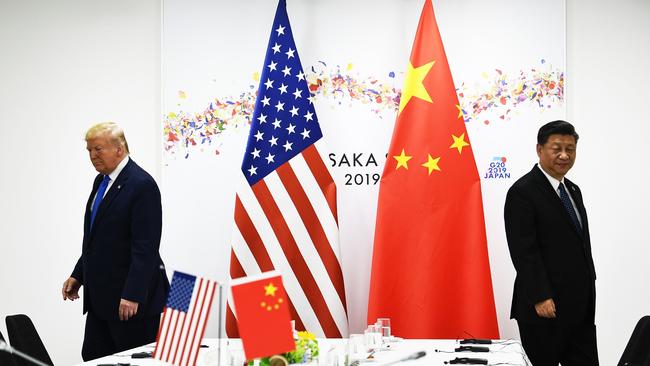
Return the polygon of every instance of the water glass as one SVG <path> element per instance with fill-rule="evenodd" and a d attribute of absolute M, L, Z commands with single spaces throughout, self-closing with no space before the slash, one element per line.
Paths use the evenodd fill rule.
<path fill-rule="evenodd" d="M 348 358 L 349 362 L 362 359 L 366 357 L 367 350 L 364 337 L 364 334 L 350 334 L 348 342 Z"/>
<path fill-rule="evenodd" d="M 226 349 L 226 366 L 243 366 L 246 362 L 246 358 L 243 349 L 239 347 L 234 347 L 230 348 L 230 347 Z"/>
<path fill-rule="evenodd" d="M 343 366 L 345 365 L 344 361 L 346 357 L 344 347 L 340 346 L 332 346 L 328 351 L 324 353 L 320 353 L 318 357 L 318 366 Z"/>
<path fill-rule="evenodd" d="M 383 337 L 387 338 L 391 337 L 391 325 L 390 318 L 378 318 L 376 323 L 380 328 Z"/>
<path fill-rule="evenodd" d="M 373 324 L 368 326 L 364 333 L 365 337 L 365 341 L 368 348 L 372 349 L 376 349 L 381 347 L 382 343 L 381 329 L 377 324 Z"/>

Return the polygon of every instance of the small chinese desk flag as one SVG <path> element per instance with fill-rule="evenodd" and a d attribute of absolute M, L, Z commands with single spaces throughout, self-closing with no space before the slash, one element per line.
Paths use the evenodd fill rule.
<path fill-rule="evenodd" d="M 232 281 L 231 286 L 232 296 L 239 334 L 242 340 L 245 355 L 247 360 L 287 352 L 295 349 L 295 344 L 287 300 L 287 295 L 284 288 L 281 275 L 274 272 L 267 272 L 257 276 L 240 278 Z"/>

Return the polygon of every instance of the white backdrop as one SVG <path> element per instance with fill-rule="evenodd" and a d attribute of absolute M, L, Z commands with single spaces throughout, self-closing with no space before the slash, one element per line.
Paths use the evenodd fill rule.
<path fill-rule="evenodd" d="M 0 1 L 0 126 L 4 135 L 0 150 L 2 208 L 0 215 L 0 316 L 25 312 L 32 317 L 56 365 L 79 363 L 83 322 L 80 303 L 61 302 L 59 289 L 80 251 L 82 212 L 94 173 L 84 151 L 83 132 L 92 122 L 115 119 L 125 127 L 134 157 L 161 182 L 160 93 L 161 2 L 157 0 L 74 1 L 33 0 L 18 2 Z M 649 98 L 650 75 L 646 70 L 650 60 L 650 4 L 644 0 L 606 1 L 571 0 L 567 2 L 567 115 L 581 133 L 578 160 L 570 176 L 581 185 L 589 211 L 598 279 L 597 319 L 601 365 L 615 365 L 638 318 L 650 312 L 650 269 L 646 264 L 650 252 L 646 226 L 650 195 L 647 186 L 650 175 L 645 167 L 650 129 L 643 107 Z M 172 250 L 178 254 L 165 257 L 180 268 L 207 268 L 197 252 L 178 253 L 178 248 L 189 247 L 191 241 L 165 237 L 163 256 Z M 189 234 L 198 227 L 194 218 L 171 221 L 168 202 L 165 207 L 165 228 L 182 227 Z M 415 25 L 407 32 L 402 51 L 407 56 Z M 263 44 L 267 39 L 271 19 L 267 25 L 260 25 Z M 187 200 L 188 208 L 204 205 L 203 200 Z M 512 19 L 496 15 L 490 19 L 508 23 Z M 201 62 L 200 53 L 187 56 L 193 62 Z M 297 39 L 302 57 L 307 56 L 301 40 Z M 503 276 L 501 286 L 508 289 L 512 284 Z M 256 64 L 248 73 L 258 70 L 262 62 L 261 55 Z M 187 190 L 202 188 L 200 183 L 192 182 Z M 215 38 L 235 37 L 228 30 Z M 498 305 L 507 302 L 496 293 Z M 499 305 L 501 320 L 506 305 Z M 0 318 L 0 332 L 7 333 Z M 509 37 L 519 30 L 513 25 Z M 290 7 L 292 22 L 296 11 Z M 163 196 L 171 196 L 163 186 Z M 230 220 L 231 211 L 223 213 Z M 419 14 L 419 6 L 411 5 Z"/>
<path fill-rule="evenodd" d="M 165 0 L 163 24 L 163 107 L 166 137 L 162 181 L 165 191 L 166 220 L 188 225 L 165 225 L 167 267 L 208 275 L 224 282 L 228 277 L 231 231 L 234 206 L 234 188 L 248 133 L 248 124 L 277 3 L 273 1 L 215 2 L 207 0 Z M 423 2 L 419 0 L 399 1 L 321 1 L 317 3 L 289 0 L 287 8 L 298 50 L 309 83 L 315 87 L 315 107 L 324 136 L 319 147 L 338 187 L 340 237 L 351 333 L 365 330 L 378 185 L 396 115 L 394 96 L 400 91 Z M 459 92 L 482 181 L 488 240 L 498 316 L 502 337 L 517 337 L 516 328 L 508 319 L 514 275 L 505 240 L 502 209 L 506 190 L 537 161 L 534 148 L 538 126 L 550 120 L 564 118 L 565 18 L 564 0 L 540 2 L 457 0 L 437 0 L 433 4 L 453 75 Z M 216 335 L 216 320 L 207 331 Z M 223 122 L 222 131 L 213 127 Z"/>

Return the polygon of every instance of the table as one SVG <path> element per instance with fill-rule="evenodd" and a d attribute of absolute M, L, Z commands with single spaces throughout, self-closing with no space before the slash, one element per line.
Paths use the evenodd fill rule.
<path fill-rule="evenodd" d="M 447 362 L 458 357 L 466 357 L 487 359 L 489 365 L 519 365 L 526 366 L 530 365 L 519 340 L 496 340 L 492 345 L 486 345 L 491 351 L 487 353 L 453 352 L 461 345 L 455 340 L 431 340 L 415 339 L 403 340 L 397 339 L 385 343 L 381 350 L 376 351 L 371 359 L 364 358 L 359 362 L 359 366 L 380 366 L 397 361 L 422 350 L 426 352 L 425 356 L 417 360 L 400 362 L 406 366 L 432 366 L 443 365 Z M 129 363 L 133 366 L 158 366 L 167 364 L 161 361 L 149 358 L 145 359 L 131 359 L 130 354 L 143 351 L 152 352 L 155 344 L 151 344 L 113 355 L 82 363 L 76 366 L 93 366 L 104 364 Z M 343 361 L 347 352 L 348 339 L 319 339 L 320 360 L 314 365 L 321 366 L 344 366 Z M 221 353 L 222 362 L 221 366 L 235 366 L 243 356 L 241 341 L 237 339 L 222 339 L 221 343 L 224 347 Z M 218 366 L 219 350 L 219 339 L 207 338 L 201 343 L 207 347 L 200 350 L 197 361 L 197 366 Z"/>

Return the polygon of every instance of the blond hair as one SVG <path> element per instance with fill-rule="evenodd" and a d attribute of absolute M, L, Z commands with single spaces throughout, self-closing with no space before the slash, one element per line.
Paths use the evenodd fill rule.
<path fill-rule="evenodd" d="M 124 148 L 127 154 L 129 153 L 128 143 L 127 143 L 124 132 L 121 127 L 114 122 L 102 122 L 94 125 L 90 127 L 87 131 L 85 135 L 85 140 L 87 141 L 94 138 L 105 136 L 109 138 L 110 142 L 117 146 L 120 146 Z"/>

